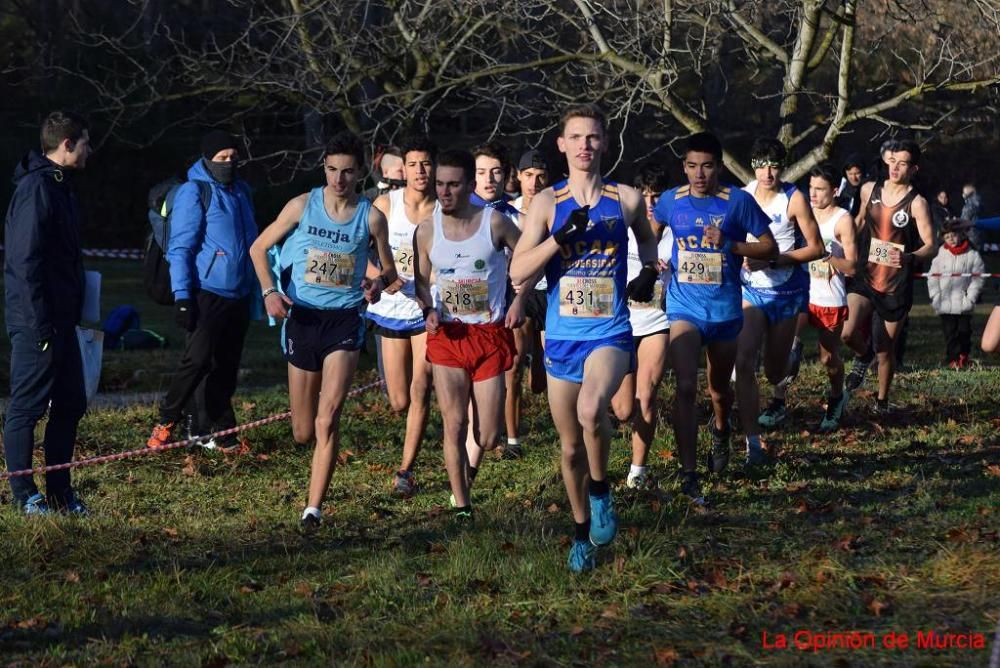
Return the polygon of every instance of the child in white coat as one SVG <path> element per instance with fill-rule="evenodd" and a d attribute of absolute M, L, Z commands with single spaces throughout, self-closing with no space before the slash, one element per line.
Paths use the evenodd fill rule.
<path fill-rule="evenodd" d="M 928 288 L 932 306 L 941 319 L 946 342 L 948 366 L 953 369 L 965 369 L 969 364 L 969 353 L 971 349 L 972 313 L 984 283 L 983 276 L 948 276 L 954 274 L 984 273 L 983 258 L 970 244 L 965 235 L 962 221 L 951 219 L 944 227 L 943 243 L 931 265 L 930 274 L 946 274 L 939 277 L 931 275 L 928 279 Z"/>

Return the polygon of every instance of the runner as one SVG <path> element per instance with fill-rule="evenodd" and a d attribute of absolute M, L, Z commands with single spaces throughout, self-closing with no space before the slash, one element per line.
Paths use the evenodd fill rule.
<path fill-rule="evenodd" d="M 914 262 L 928 262 L 936 251 L 928 204 L 912 185 L 911 180 L 918 170 L 921 151 L 915 142 L 908 140 L 889 140 L 881 146 L 880 156 L 889 169 L 887 180 L 864 184 L 861 192 L 862 206 L 856 221 L 858 256 L 856 275 L 848 290 L 849 316 L 842 333 L 842 340 L 858 355 L 845 383 L 846 392 L 852 392 L 862 385 L 870 361 L 869 342 L 862 331 L 864 323 L 870 322 L 873 309 L 884 323 L 869 335 L 874 338 L 878 363 L 878 389 L 875 411 L 883 414 L 889 410 L 888 396 L 895 370 L 895 344 L 912 304 Z"/>
<path fill-rule="evenodd" d="M 503 145 L 497 142 L 489 142 L 474 149 L 472 153 L 475 161 L 475 191 L 471 196 L 471 201 L 474 206 L 492 208 L 517 222 L 520 212 L 508 200 L 505 186 L 512 171 L 508 151 Z M 523 455 L 520 440 L 522 367 L 524 346 L 523 332 L 518 329 L 514 331 L 515 357 L 512 367 L 505 374 L 506 393 L 505 408 L 505 423 L 507 438 L 507 444 L 500 453 L 504 459 L 517 459 Z M 469 449 L 475 447 L 470 435 Z M 508 294 L 508 300 L 513 298 L 513 294 Z"/>
<path fill-rule="evenodd" d="M 848 315 L 845 278 L 853 275 L 857 261 L 854 222 L 848 211 L 836 205 L 834 198 L 838 176 L 836 169 L 831 163 L 823 163 L 810 170 L 809 193 L 812 210 L 818 224 L 827 256 L 809 263 L 810 283 L 810 296 L 808 310 L 808 325 L 818 329 L 819 361 L 825 366 L 830 382 L 830 392 L 827 398 L 825 412 L 817 430 L 822 433 L 837 431 L 847 403 L 847 396 L 844 392 L 844 363 L 839 353 L 841 332 Z M 771 405 L 784 407 L 785 396 L 790 378 L 786 376 L 785 380 L 776 386 Z"/>
<path fill-rule="evenodd" d="M 324 149 L 325 184 L 289 201 L 272 224 L 265 229 L 251 247 L 250 254 L 263 291 L 266 310 L 271 317 L 284 320 L 282 339 L 288 370 L 292 428 L 295 441 L 305 443 L 315 436 L 307 505 L 301 517 L 302 529 L 313 530 L 321 523 L 321 507 L 335 467 L 340 440 L 339 427 L 341 412 L 364 342 L 363 303 L 378 301 L 383 286 L 396 281 L 396 271 L 387 239 L 387 223 L 382 213 L 354 191 L 364 167 L 363 143 L 355 136 L 346 132 L 335 136 Z M 385 272 L 375 281 L 365 278 L 368 250 L 373 241 Z M 268 250 L 280 243 L 280 286 L 276 284 L 268 260 Z"/>
<path fill-rule="evenodd" d="M 728 420 L 733 398 L 730 382 L 737 351 L 737 338 L 743 325 L 743 312 L 740 305 L 741 285 L 739 275 L 742 257 L 766 261 L 777 256 L 777 245 L 768 227 L 770 221 L 751 196 L 743 190 L 718 184 L 722 166 L 722 148 L 718 139 L 709 133 L 697 133 L 687 138 L 682 164 L 689 184 L 661 194 L 654 211 L 656 220 L 671 229 L 675 243 L 671 250 L 672 274 L 667 293 L 667 315 L 671 325 L 669 355 L 676 380 L 676 396 L 673 416 L 674 430 L 682 467 L 681 491 L 699 505 L 705 504 L 697 471 L 697 431 L 696 402 L 698 386 L 698 366 L 702 345 L 706 346 L 708 386 L 712 402 L 715 421 L 711 426 L 712 444 L 709 469 L 716 472 L 724 470 L 730 457 Z M 757 241 L 747 242 L 749 233 Z"/>
<path fill-rule="evenodd" d="M 668 263 L 673 242 L 672 233 L 654 220 L 653 211 L 660 194 L 666 190 L 667 178 L 663 170 L 655 165 L 648 165 L 640 170 L 634 182 L 635 188 L 642 194 L 654 237 L 659 240 L 658 249 L 659 261 L 665 268 L 655 286 L 652 300 L 648 302 L 629 301 L 630 320 L 637 359 L 637 370 L 626 375 L 611 404 L 616 417 L 623 422 L 632 421 L 631 461 L 626 480 L 626 487 L 633 489 L 654 489 L 657 483 L 647 471 L 646 462 L 655 432 L 657 412 L 656 395 L 666 367 L 666 353 L 669 341 L 669 322 L 665 313 L 664 288 L 669 279 Z M 628 280 L 636 278 L 642 268 L 634 233 L 628 229 Z M 639 411 L 634 410 L 638 399 Z"/>
<path fill-rule="evenodd" d="M 626 373 L 636 368 L 626 298 L 649 302 L 657 279 L 655 243 L 639 192 L 630 187 L 602 180 L 600 164 L 607 147 L 605 115 L 594 105 L 571 106 L 562 116 L 558 148 L 568 158 L 569 178 L 535 195 L 523 224 L 524 234 L 511 262 L 512 281 L 529 287 L 544 268 L 548 284 L 545 363 L 548 374 L 548 396 L 553 420 L 561 438 L 561 469 L 576 526 L 567 566 L 575 573 L 595 568 L 595 547 L 609 544 L 617 533 L 617 519 L 606 475 L 611 434 L 608 406 Z M 638 277 L 626 286 L 627 228 L 634 231 L 643 268 Z"/>
<path fill-rule="evenodd" d="M 413 235 L 418 222 L 429 219 L 436 206 L 433 177 L 437 148 L 425 137 L 413 137 L 403 144 L 405 187 L 375 199 L 374 206 L 384 214 L 388 222 L 388 237 L 398 278 L 384 290 L 380 300 L 367 309 L 367 318 L 374 323 L 374 332 L 380 338 L 379 350 L 390 404 L 395 412 L 406 412 L 406 425 L 401 464 L 393 479 L 393 492 L 405 498 L 411 496 L 418 490 L 412 471 L 426 427 L 429 412 L 431 381 L 430 365 L 426 361 L 426 333 L 422 305 L 416 298 L 413 270 Z M 378 270 L 369 266 L 369 272 Z"/>
<path fill-rule="evenodd" d="M 761 465 L 766 459 L 759 437 L 762 427 L 774 428 L 785 417 L 784 399 L 774 399 L 763 413 L 759 413 L 759 389 L 757 377 L 758 356 L 763 354 L 763 365 L 766 377 L 775 387 L 785 378 L 799 314 L 807 311 L 809 295 L 809 275 L 804 264 L 823 256 L 822 239 L 806 198 L 794 185 L 782 182 L 780 178 L 786 151 L 778 140 L 760 138 L 755 141 L 751 153 L 751 164 L 757 178 L 744 187 L 771 220 L 769 228 L 778 246 L 779 256 L 768 261 L 745 258 L 741 272 L 743 287 L 743 327 L 738 338 L 736 365 L 736 399 L 740 407 L 740 421 L 746 436 L 746 465 Z"/>
<path fill-rule="evenodd" d="M 514 331 L 515 343 L 520 359 L 529 358 L 529 384 L 533 393 L 540 393 L 546 391 L 546 379 L 544 365 L 544 336 L 547 301 L 547 284 L 543 276 L 528 293 L 525 298 L 525 324 Z M 521 195 L 510 203 L 518 212 L 515 222 L 520 226 L 533 198 L 549 184 L 547 162 L 541 152 L 533 149 L 524 153 L 520 158 L 517 171 Z M 512 446 L 508 438 L 508 450 Z M 525 353 L 530 350 L 530 355 Z"/>
<path fill-rule="evenodd" d="M 513 249 L 520 234 L 514 222 L 490 208 L 481 209 L 469 203 L 475 180 L 475 161 L 466 151 L 444 151 L 439 157 L 435 180 L 439 205 L 431 219 L 420 224 L 414 236 L 416 295 L 424 304 L 431 304 L 431 274 L 440 294 L 440 311 L 426 305 L 427 359 L 431 363 L 437 399 L 444 424 L 444 454 L 457 518 L 472 518 L 470 490 L 484 451 L 494 449 L 498 440 L 505 387 L 503 375 L 515 361 L 511 329 L 521 324 L 523 313 L 520 296 L 514 298 L 505 315 L 505 299 L 508 281 L 507 262 L 504 249 Z"/>

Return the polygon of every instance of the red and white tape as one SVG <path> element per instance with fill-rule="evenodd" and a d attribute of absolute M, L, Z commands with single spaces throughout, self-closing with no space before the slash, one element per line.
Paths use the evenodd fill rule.
<path fill-rule="evenodd" d="M 134 248 L 112 249 L 99 248 L 95 249 L 81 249 L 82 256 L 89 257 L 119 259 L 142 260 L 145 252 L 141 249 Z M 0 253 L 4 252 L 4 246 L 0 244 Z"/>
<path fill-rule="evenodd" d="M 230 435 L 287 419 L 291 416 L 291 412 L 287 411 L 228 429 L 197 437 L 178 441 L 154 448 L 147 447 L 109 455 L 97 456 L 61 464 L 7 472 L 0 472 L 0 480 L 26 476 L 95 465 L 117 461 L 139 456 L 151 455 L 202 443 L 208 440 Z M 357 387 L 348 392 L 348 397 L 355 396 L 375 387 L 382 385 L 384 381 L 380 380 Z"/>
<path fill-rule="evenodd" d="M 918 278 L 941 277 L 969 277 L 1000 278 L 1000 273 L 967 272 L 968 273 L 915 273 L 914 276 Z"/>

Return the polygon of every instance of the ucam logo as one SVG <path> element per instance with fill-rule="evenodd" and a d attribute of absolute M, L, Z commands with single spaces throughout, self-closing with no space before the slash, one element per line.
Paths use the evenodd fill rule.
<path fill-rule="evenodd" d="M 351 243 L 351 236 L 338 230 L 329 230 L 310 225 L 309 225 L 307 229 L 308 234 L 322 238 L 328 239 L 334 243 Z"/>

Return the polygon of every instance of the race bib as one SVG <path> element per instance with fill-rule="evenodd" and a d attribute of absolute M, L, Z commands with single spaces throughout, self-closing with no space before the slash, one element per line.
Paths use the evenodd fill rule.
<path fill-rule="evenodd" d="M 828 260 L 814 260 L 809 263 L 809 272 L 811 277 L 818 280 L 829 280 L 834 272 Z"/>
<path fill-rule="evenodd" d="M 663 286 L 662 282 L 658 280 L 654 285 L 653 298 L 648 302 L 637 302 L 629 299 L 629 305 L 631 309 L 638 310 L 649 310 L 654 309 L 662 311 L 664 306 L 663 299 Z"/>
<path fill-rule="evenodd" d="M 565 276 L 560 279 L 560 299 L 559 314 L 564 317 L 585 318 L 609 318 L 613 316 L 615 289 L 613 277 L 593 277 Z"/>
<path fill-rule="evenodd" d="M 904 245 L 877 239 L 872 239 L 870 246 L 868 258 L 868 262 L 891 267 L 898 268 L 902 265 L 893 263 L 890 258 L 890 249 L 895 248 L 901 253 L 904 251 Z"/>
<path fill-rule="evenodd" d="M 722 253 L 710 253 L 679 250 L 677 275 L 679 283 L 722 285 Z"/>
<path fill-rule="evenodd" d="M 335 288 L 354 288 L 355 263 L 356 259 L 354 255 L 349 253 L 339 253 L 312 248 L 308 250 L 304 283 Z"/>
<path fill-rule="evenodd" d="M 448 280 L 442 279 L 439 285 L 441 301 L 443 306 L 452 316 L 457 318 L 475 316 L 489 317 L 491 315 L 489 301 L 488 285 L 486 280 L 478 278 L 470 278 L 468 279 Z"/>
<path fill-rule="evenodd" d="M 393 256 L 395 265 L 397 269 L 397 273 L 401 275 L 413 276 L 413 249 L 411 243 L 403 243 L 394 252 Z"/>

